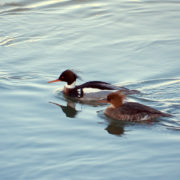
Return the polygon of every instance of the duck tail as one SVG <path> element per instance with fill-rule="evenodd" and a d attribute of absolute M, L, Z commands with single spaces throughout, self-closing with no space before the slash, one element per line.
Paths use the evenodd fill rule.
<path fill-rule="evenodd" d="M 162 113 L 162 116 L 165 117 L 172 117 L 174 116 L 168 113 Z"/>

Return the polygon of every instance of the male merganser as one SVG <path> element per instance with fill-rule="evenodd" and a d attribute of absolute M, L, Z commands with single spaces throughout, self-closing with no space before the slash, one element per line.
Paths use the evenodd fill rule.
<path fill-rule="evenodd" d="M 113 91 L 111 90 L 121 90 L 126 94 L 134 94 L 139 92 L 135 90 L 130 90 L 126 88 L 122 87 L 115 86 L 105 82 L 99 81 L 90 81 L 85 83 L 81 85 L 76 86 L 76 79 L 80 77 L 72 71 L 70 70 L 64 70 L 66 71 L 62 72 L 58 79 L 51 81 L 47 82 L 50 83 L 61 81 L 67 82 L 68 83 L 64 86 L 64 90 L 63 91 L 65 95 L 76 98 L 80 99 L 85 98 L 89 100 L 93 100 L 102 99 L 106 98 L 109 93 Z M 85 92 L 85 88 L 93 88 L 95 91 L 95 89 L 102 90 L 104 90 L 100 92 L 86 93 Z"/>
<path fill-rule="evenodd" d="M 173 116 L 167 113 L 164 113 L 148 106 L 146 106 L 142 104 L 134 102 L 124 102 L 124 100 L 126 96 L 123 93 L 122 95 L 122 91 L 116 91 L 118 92 L 114 92 L 108 95 L 106 100 L 100 101 L 103 102 L 107 102 L 111 104 L 105 111 L 105 115 L 111 118 L 116 120 L 133 121 L 140 121 L 151 120 L 155 118 L 162 117 L 169 117 Z"/>

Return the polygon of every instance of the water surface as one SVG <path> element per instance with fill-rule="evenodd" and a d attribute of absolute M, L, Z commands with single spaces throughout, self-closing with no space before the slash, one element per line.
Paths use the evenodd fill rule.
<path fill-rule="evenodd" d="M 1 179 L 85 179 L 131 179 L 179 179 L 180 150 L 180 77 L 179 73 L 180 61 L 180 40 L 179 36 L 180 22 L 180 1 L 166 0 L 162 1 L 142 0 L 107 1 L 101 0 L 30 0 L 1 0 L 0 5 L 0 96 L 1 101 L 0 116 L 1 125 L 0 130 L 0 175 Z M 103 111 L 107 106 L 93 106 L 77 103 L 73 104 L 66 99 L 58 88 L 62 89 L 64 83 L 54 84 L 48 84 L 47 82 L 58 77 L 60 73 L 67 68 L 74 69 L 82 78 L 78 83 L 93 80 L 101 80 L 125 86 L 131 89 L 141 90 L 141 94 L 131 96 L 128 100 L 139 102 L 175 115 L 171 118 L 163 118 L 151 123 L 120 123 L 105 117 Z"/>

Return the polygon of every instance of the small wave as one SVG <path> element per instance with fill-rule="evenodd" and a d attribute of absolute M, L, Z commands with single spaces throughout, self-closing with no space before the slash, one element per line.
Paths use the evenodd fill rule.
<path fill-rule="evenodd" d="M 141 86 L 148 85 L 154 85 L 155 84 L 160 85 L 158 84 L 163 85 L 171 84 L 175 83 L 180 82 L 180 78 L 163 78 L 159 79 L 154 79 L 137 82 L 133 83 L 130 84 L 133 85 L 134 84 L 139 86 L 140 84 L 140 86 L 143 85 Z"/>
<path fill-rule="evenodd" d="M 0 46 L 6 46 L 4 47 L 12 46 L 26 42 L 30 42 L 30 43 L 39 41 L 43 39 L 43 35 L 34 35 L 27 37 L 29 36 L 19 35 L 14 35 L 13 37 L 13 34 L 10 38 L 10 36 L 0 37 Z"/>
<path fill-rule="evenodd" d="M 0 46 L 8 46 L 12 44 L 14 40 L 14 38 L 12 37 L 3 37 L 5 38 L 1 38 L 0 41 Z"/>
<path fill-rule="evenodd" d="M 172 117 L 174 118 L 169 119 L 165 119 L 160 122 L 160 124 L 167 128 L 167 129 L 176 130 L 180 130 L 180 121 L 178 119 L 178 115 L 176 116 Z"/>
<path fill-rule="evenodd" d="M 56 7 L 59 3 L 70 2 L 72 1 L 62 0 L 38 0 L 34 2 L 30 1 L 26 1 L 19 3 L 15 2 L 7 3 L 2 3 L 1 2 L 0 7 L 4 10 L 0 11 L 0 14 L 5 14 L 9 15 L 16 14 L 20 12 L 28 11 L 34 9 L 47 7 L 51 7 L 52 5 Z"/>
<path fill-rule="evenodd" d="M 0 3 L 0 7 L 2 8 L 9 7 L 20 7 L 24 5 L 23 3 L 13 2 L 9 2 L 11 3 Z"/>
<path fill-rule="evenodd" d="M 29 8 L 38 8 L 41 7 L 39 8 L 46 7 L 47 7 L 51 5 L 57 5 L 55 4 L 65 2 L 68 0 L 49 0 L 47 1 L 41 1 L 33 3 L 27 6 Z"/>
<path fill-rule="evenodd" d="M 28 8 L 24 8 L 20 7 L 18 8 L 14 8 L 9 10 L 5 10 L 0 12 L 0 15 L 5 15 L 3 14 L 7 15 L 11 15 L 16 14 L 23 12 L 31 10 Z"/>
<path fill-rule="evenodd" d="M 0 6 L 1 8 L 0 15 L 9 15 L 18 14 L 24 12 L 25 12 L 36 9 L 53 9 L 58 7 L 62 8 L 63 7 L 67 7 L 62 9 L 64 13 L 66 13 L 70 14 L 69 11 L 72 11 L 72 14 L 77 15 L 82 15 L 89 18 L 90 17 L 94 17 L 107 15 L 108 14 L 107 9 L 105 6 L 106 4 L 102 2 L 98 2 L 94 0 L 93 1 L 87 0 L 42 0 L 31 2 L 33 1 L 26 1 L 19 3 L 15 2 L 7 3 L 1 3 Z"/>
<path fill-rule="evenodd" d="M 37 73 L 26 73 L 20 72 L 22 73 L 16 73 L 4 72 L 0 72 L 0 79 L 9 80 L 26 80 L 33 79 L 37 78 Z"/>

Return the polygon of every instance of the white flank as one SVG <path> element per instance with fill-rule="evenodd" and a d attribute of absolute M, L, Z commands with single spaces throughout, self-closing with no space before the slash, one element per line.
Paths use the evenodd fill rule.
<path fill-rule="evenodd" d="M 102 90 L 95 88 L 83 88 L 83 92 L 85 93 L 89 93 L 98 92 Z"/>
<path fill-rule="evenodd" d="M 105 92 L 109 91 L 111 94 L 111 92 L 115 92 L 117 90 L 103 90 L 96 88 L 83 88 L 84 93 L 88 93 L 101 92 Z"/>

